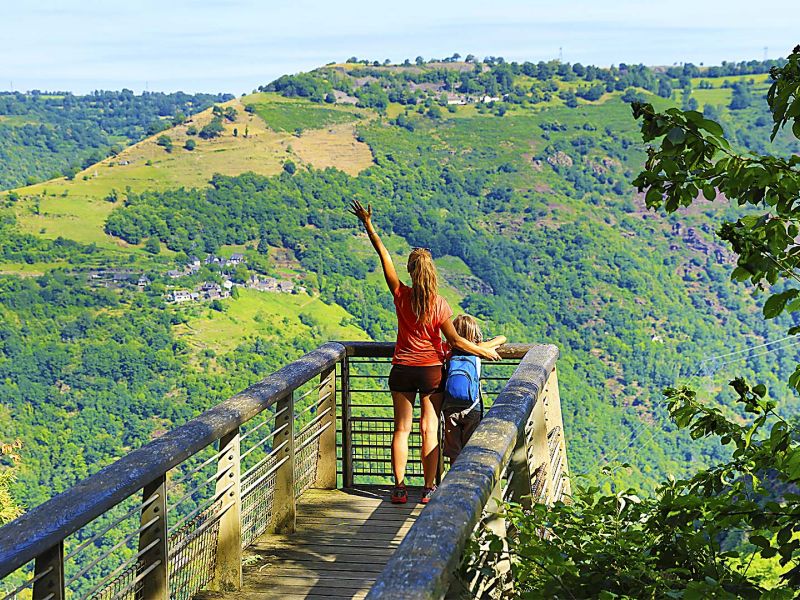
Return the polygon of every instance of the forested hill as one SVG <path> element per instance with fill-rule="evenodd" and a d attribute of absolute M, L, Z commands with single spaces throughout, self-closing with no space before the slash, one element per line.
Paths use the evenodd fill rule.
<path fill-rule="evenodd" d="M 188 115 L 203 110 L 215 102 L 221 102 L 233 98 L 228 94 L 144 93 L 138 96 L 128 89 L 120 92 L 99 91 L 83 97 L 61 92 L 0 93 L 0 190 L 45 180 L 62 175 L 70 176 L 148 135 L 152 135 L 186 119 Z"/>
<path fill-rule="evenodd" d="M 394 338 L 394 315 L 369 243 L 345 208 L 353 197 L 374 205 L 376 223 L 401 266 L 410 245 L 431 247 L 445 283 L 443 292 L 456 309 L 480 316 L 490 334 L 505 334 L 511 341 L 556 343 L 561 349 L 562 396 L 572 470 L 609 486 L 599 467 L 617 459 L 632 464 L 616 476 L 644 484 L 720 458 L 719 448 L 676 433 L 666 421 L 660 390 L 681 378 L 698 375 L 710 401 L 728 407 L 729 366 L 709 372 L 707 359 L 780 339 L 785 325 L 764 321 L 752 290 L 730 283 L 731 254 L 714 234 L 716 222 L 739 211 L 720 198 L 670 218 L 648 212 L 630 184 L 646 156 L 627 102 L 643 97 L 659 106 L 686 105 L 720 120 L 733 140 L 744 148 L 796 151 L 784 137 L 769 145 L 770 118 L 763 101 L 770 62 L 659 69 L 625 65 L 607 69 L 558 63 L 514 63 L 451 59 L 390 65 L 351 61 L 276 80 L 255 93 L 214 106 L 66 179 L 62 178 L 13 190 L 3 196 L 1 270 L 0 417 L 12 426 L 2 436 L 24 441 L 15 497 L 34 505 L 122 453 L 219 400 L 324 339 L 350 337 Z M 737 355 L 736 374 L 758 373 L 786 412 L 797 412 L 797 399 L 782 385 L 798 359 L 792 341 Z M 216 293 L 229 280 L 232 297 Z"/>

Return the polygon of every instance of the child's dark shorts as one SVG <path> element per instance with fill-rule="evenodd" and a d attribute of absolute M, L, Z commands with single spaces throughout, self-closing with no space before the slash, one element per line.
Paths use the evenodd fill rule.
<path fill-rule="evenodd" d="M 444 365 L 424 366 L 393 365 L 390 372 L 388 383 L 390 391 L 397 392 L 417 392 L 424 394 L 439 393 L 443 392 L 446 373 Z"/>

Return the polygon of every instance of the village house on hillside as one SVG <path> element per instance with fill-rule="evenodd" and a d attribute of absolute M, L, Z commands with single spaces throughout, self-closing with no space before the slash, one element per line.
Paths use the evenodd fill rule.
<path fill-rule="evenodd" d="M 297 287 L 292 281 L 282 280 L 270 276 L 260 277 L 253 275 L 247 280 L 246 287 L 260 291 L 266 292 L 293 293 L 296 291 L 299 293 L 306 292 L 305 288 L 301 286 Z"/>
<path fill-rule="evenodd" d="M 168 294 L 168 301 L 176 303 L 182 303 L 191 301 L 196 300 L 199 296 L 198 294 L 189 292 L 188 290 L 175 290 Z"/>
<path fill-rule="evenodd" d="M 211 282 L 204 282 L 196 287 L 194 291 L 184 290 L 174 290 L 167 294 L 167 301 L 177 304 L 191 301 L 210 300 L 224 299 L 230 297 L 230 290 L 234 284 L 228 280 L 221 285 Z"/>

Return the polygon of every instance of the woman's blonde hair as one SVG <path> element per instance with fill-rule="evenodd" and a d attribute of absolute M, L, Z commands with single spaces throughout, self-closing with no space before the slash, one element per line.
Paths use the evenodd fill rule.
<path fill-rule="evenodd" d="M 426 324 L 430 322 L 438 293 L 438 281 L 437 272 L 430 251 L 422 248 L 414 248 L 408 257 L 408 270 L 412 280 L 411 307 L 419 323 Z"/>
<path fill-rule="evenodd" d="M 476 319 L 469 315 L 464 314 L 456 317 L 453 321 L 454 328 L 459 335 L 471 342 L 475 343 L 479 343 L 483 342 L 483 335 L 479 325 Z"/>

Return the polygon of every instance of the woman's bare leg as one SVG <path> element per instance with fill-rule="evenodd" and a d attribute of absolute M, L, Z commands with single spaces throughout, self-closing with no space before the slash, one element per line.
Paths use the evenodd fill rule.
<path fill-rule="evenodd" d="M 422 439 L 422 462 L 425 486 L 429 488 L 433 487 L 437 473 L 439 461 L 439 416 L 441 409 L 443 397 L 442 392 L 428 395 L 421 395 L 421 408 L 420 431 Z"/>
<path fill-rule="evenodd" d="M 405 474 L 408 456 L 408 440 L 413 421 L 413 406 L 416 392 L 396 392 L 391 392 L 394 411 L 394 426 L 391 457 L 392 461 L 392 469 L 396 484 L 404 483 Z"/>

